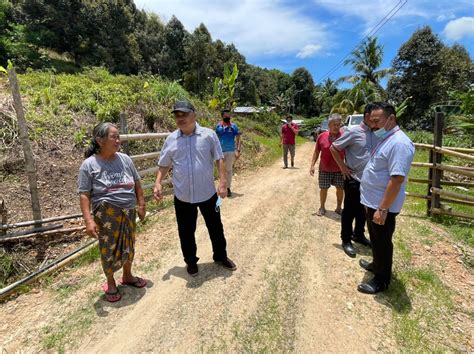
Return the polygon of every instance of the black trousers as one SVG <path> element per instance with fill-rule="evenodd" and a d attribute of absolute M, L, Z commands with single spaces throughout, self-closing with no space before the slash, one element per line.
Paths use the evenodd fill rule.
<path fill-rule="evenodd" d="M 356 237 L 360 237 L 364 236 L 365 216 L 365 211 L 364 207 L 360 202 L 360 182 L 352 178 L 344 180 L 344 205 L 341 218 L 341 238 L 344 243 L 351 241 L 352 234 Z M 355 218 L 355 227 L 352 226 Z"/>
<path fill-rule="evenodd" d="M 213 250 L 213 257 L 214 261 L 221 261 L 227 259 L 226 246 L 226 241 L 220 215 L 220 210 L 216 211 L 217 194 L 214 194 L 209 200 L 194 204 L 181 201 L 175 197 L 174 202 L 181 248 L 186 264 L 196 264 L 199 259 L 196 255 L 197 249 L 195 235 L 198 207 L 205 221 L 211 241 Z"/>
<path fill-rule="evenodd" d="M 376 224 L 372 222 L 373 216 L 376 210 L 370 208 L 366 208 L 366 213 L 367 225 L 372 245 L 373 261 L 373 271 L 375 275 L 375 280 L 383 283 L 388 286 L 391 278 L 393 257 L 393 247 L 392 238 L 396 224 L 395 220 L 398 213 L 388 213 L 385 224 L 383 225 Z"/>

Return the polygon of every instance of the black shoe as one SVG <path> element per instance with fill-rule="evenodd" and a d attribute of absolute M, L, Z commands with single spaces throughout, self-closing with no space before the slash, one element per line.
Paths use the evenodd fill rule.
<path fill-rule="evenodd" d="M 227 197 L 231 197 L 232 196 L 232 192 L 231 192 L 230 188 L 227 188 Z"/>
<path fill-rule="evenodd" d="M 358 285 L 357 290 L 360 292 L 367 294 L 375 294 L 383 291 L 387 289 L 388 286 L 381 282 L 377 281 L 374 278 L 366 283 L 362 283 Z"/>
<path fill-rule="evenodd" d="M 348 242 L 344 242 L 342 243 L 342 247 L 344 251 L 348 256 L 353 258 L 356 257 L 356 253 L 351 242 L 350 241 Z"/>
<path fill-rule="evenodd" d="M 194 277 L 198 275 L 199 271 L 197 264 L 188 264 L 187 267 L 187 272 L 190 276 Z"/>
<path fill-rule="evenodd" d="M 288 167 L 289 166 L 284 166 L 283 169 L 287 169 Z"/>
<path fill-rule="evenodd" d="M 229 270 L 234 271 L 238 268 L 237 267 L 235 263 L 231 260 L 228 258 L 224 259 L 226 260 L 220 261 L 216 261 L 214 262 L 220 265 Z"/>
<path fill-rule="evenodd" d="M 291 167 L 294 167 L 294 162 L 291 162 Z"/>
<path fill-rule="evenodd" d="M 352 239 L 355 242 L 362 244 L 362 245 L 371 247 L 371 243 L 369 239 L 368 239 L 363 235 L 361 236 L 353 236 Z"/>
<path fill-rule="evenodd" d="M 359 265 L 364 269 L 367 271 L 372 272 L 373 272 L 373 263 L 363 259 L 360 259 L 359 261 Z"/>

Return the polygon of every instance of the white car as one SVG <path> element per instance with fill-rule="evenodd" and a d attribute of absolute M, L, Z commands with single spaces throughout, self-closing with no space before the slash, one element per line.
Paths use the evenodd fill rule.
<path fill-rule="evenodd" d="M 363 114 L 352 114 L 354 115 L 349 115 L 346 117 L 344 129 L 346 130 L 350 129 L 355 126 L 359 125 L 362 122 L 363 118 Z"/>

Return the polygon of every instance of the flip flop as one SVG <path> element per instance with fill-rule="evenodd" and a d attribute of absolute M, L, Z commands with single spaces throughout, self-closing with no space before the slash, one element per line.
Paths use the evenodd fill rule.
<path fill-rule="evenodd" d="M 102 286 L 102 290 L 104 291 L 105 297 L 107 301 L 113 303 L 121 300 L 121 295 L 118 289 L 117 290 L 116 292 L 108 292 L 108 284 L 106 283 L 105 282 Z"/>
<path fill-rule="evenodd" d="M 121 284 L 131 286 L 137 288 L 142 288 L 146 286 L 147 285 L 147 281 L 145 279 L 138 277 L 136 277 L 136 281 L 132 282 L 125 282 L 122 280 L 121 279 Z"/>

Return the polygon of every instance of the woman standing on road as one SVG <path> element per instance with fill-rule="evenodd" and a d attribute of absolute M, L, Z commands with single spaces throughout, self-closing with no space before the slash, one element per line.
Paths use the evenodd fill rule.
<path fill-rule="evenodd" d="M 78 181 L 78 189 L 80 196 L 80 205 L 86 225 L 87 234 L 99 240 L 102 267 L 107 278 L 107 282 L 102 287 L 109 302 L 119 301 L 121 297 L 114 278 L 114 272 L 123 267 L 122 284 L 140 288 L 146 286 L 146 280 L 133 276 L 131 270 L 134 252 L 136 225 L 136 212 L 142 221 L 145 216 L 145 201 L 137 170 L 129 156 L 118 151 L 120 147 L 120 139 L 117 127 L 111 123 L 104 122 L 99 124 L 94 128 L 91 143 L 85 154 L 85 159 L 80 167 Z M 138 211 L 134 210 L 138 201 Z"/>

